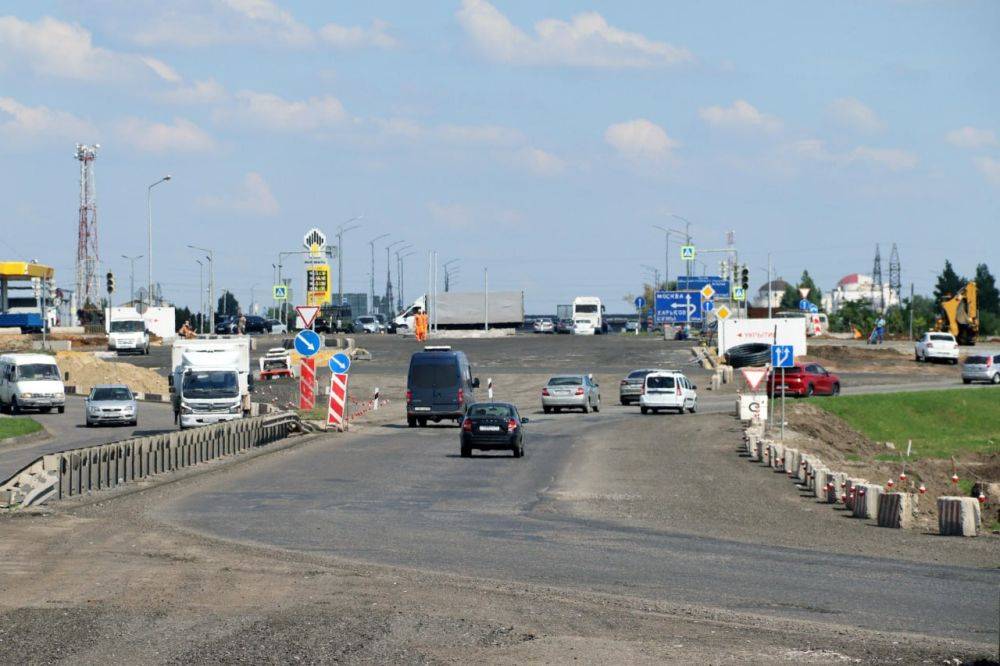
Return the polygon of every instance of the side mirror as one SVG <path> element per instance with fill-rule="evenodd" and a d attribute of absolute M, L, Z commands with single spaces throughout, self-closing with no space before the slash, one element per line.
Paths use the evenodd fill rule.
<path fill-rule="evenodd" d="M 480 379 L 478 378 L 474 378 L 472 384 L 473 388 L 479 388 L 480 386 Z"/>
<path fill-rule="evenodd" d="M 521 420 L 522 423 L 529 423 L 530 421 L 531 420 L 527 417 L 523 417 Z"/>

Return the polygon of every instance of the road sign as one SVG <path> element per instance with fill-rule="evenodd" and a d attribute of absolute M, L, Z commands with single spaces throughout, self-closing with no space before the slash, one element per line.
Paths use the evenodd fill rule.
<path fill-rule="evenodd" d="M 320 337 L 316 332 L 310 329 L 306 329 L 299 332 L 294 339 L 294 346 L 296 351 L 303 357 L 308 358 L 317 354 L 322 345 Z"/>
<path fill-rule="evenodd" d="M 297 325 L 299 328 L 308 329 L 312 327 L 314 321 L 320 310 L 320 308 L 316 306 L 296 306 L 295 308 L 297 315 Z"/>
<path fill-rule="evenodd" d="M 300 363 L 300 378 L 299 387 L 300 395 L 299 408 L 305 410 L 311 410 L 315 405 L 315 389 L 316 385 L 315 376 L 315 359 L 311 358 L 303 358 Z"/>
<path fill-rule="evenodd" d="M 715 312 L 717 319 L 721 320 L 725 320 L 729 318 L 732 314 L 729 308 L 724 304 L 718 308 Z"/>
<path fill-rule="evenodd" d="M 742 301 L 746 300 L 746 294 L 745 290 L 741 287 L 737 287 L 733 289 L 733 299 L 737 301 Z"/>
<path fill-rule="evenodd" d="M 806 287 L 800 287 L 798 290 L 802 299 L 807 299 L 809 292 L 810 294 L 811 288 L 807 287 Z"/>
<path fill-rule="evenodd" d="M 714 301 L 710 300 L 706 300 L 702 302 L 702 309 L 704 313 L 712 312 L 714 308 Z"/>
<path fill-rule="evenodd" d="M 331 293 L 330 268 L 328 264 L 324 263 L 317 263 L 307 266 L 306 273 L 307 304 L 313 306 L 326 304 L 330 302 Z"/>
<path fill-rule="evenodd" d="M 634 304 L 637 310 L 641 310 L 646 307 L 646 302 L 644 296 L 637 296 L 634 301 Z"/>
<path fill-rule="evenodd" d="M 327 422 L 327 427 L 333 426 L 342 431 L 346 429 L 347 417 L 347 399 L 348 375 L 334 372 L 331 376 L 329 395 Z M 331 357 L 331 368 L 334 360 Z"/>
<path fill-rule="evenodd" d="M 701 307 L 702 301 L 700 292 L 658 291 L 655 295 L 655 317 L 656 323 L 686 323 L 702 321 Z"/>
<path fill-rule="evenodd" d="M 776 368 L 783 368 L 794 367 L 794 345 L 771 345 L 771 365 Z"/>
<path fill-rule="evenodd" d="M 346 353 L 338 353 L 330 357 L 328 364 L 332 372 L 336 374 L 347 374 L 351 364 L 351 359 Z"/>
<path fill-rule="evenodd" d="M 768 372 L 766 368 L 755 368 L 743 367 L 742 372 L 751 391 L 755 391 Z"/>
<path fill-rule="evenodd" d="M 287 285 L 274 285 L 272 288 L 274 300 L 287 300 Z"/>
<path fill-rule="evenodd" d="M 715 291 L 711 284 L 706 284 L 699 290 L 704 301 L 713 298 L 716 292 Z"/>
<path fill-rule="evenodd" d="M 802 298 L 799 303 L 799 309 L 805 311 L 809 310 L 809 308 L 811 304 L 807 299 L 803 298 Z"/>
<path fill-rule="evenodd" d="M 817 305 L 813 303 L 810 303 L 809 308 L 808 308 L 810 313 L 818 313 L 819 309 Z"/>
<path fill-rule="evenodd" d="M 681 247 L 681 260 L 694 260 L 696 256 L 695 246 L 691 245 L 685 245 Z"/>
<path fill-rule="evenodd" d="M 686 276 L 682 275 L 677 277 L 677 290 L 682 291 L 700 291 L 707 284 L 711 285 L 717 296 L 726 297 L 730 295 L 730 283 L 728 279 L 720 276 Z"/>
<path fill-rule="evenodd" d="M 326 237 L 324 233 L 317 228 L 311 228 L 305 235 L 303 239 L 303 245 L 310 253 L 313 257 L 317 257 L 321 256 L 326 246 Z"/>

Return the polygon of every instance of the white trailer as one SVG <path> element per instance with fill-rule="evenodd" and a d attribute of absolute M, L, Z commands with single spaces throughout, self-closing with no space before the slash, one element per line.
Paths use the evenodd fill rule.
<path fill-rule="evenodd" d="M 252 376 L 250 370 L 250 343 L 248 337 L 236 336 L 211 339 L 178 339 L 172 345 L 172 370 L 170 382 L 175 418 L 182 428 L 197 427 L 241 418 L 250 414 L 250 391 L 252 384 Z"/>
<path fill-rule="evenodd" d="M 524 324 L 524 299 L 523 292 L 491 292 L 487 294 L 483 292 L 440 292 L 431 303 L 431 312 L 427 311 L 425 295 L 421 297 L 394 319 L 396 326 L 414 330 L 413 320 L 417 309 L 427 312 L 440 329 L 467 329 L 484 328 L 487 322 L 490 328 L 515 328 Z"/>

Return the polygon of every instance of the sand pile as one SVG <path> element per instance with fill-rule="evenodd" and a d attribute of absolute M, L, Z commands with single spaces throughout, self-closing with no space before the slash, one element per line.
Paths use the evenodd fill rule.
<path fill-rule="evenodd" d="M 0 337 L 0 352 L 10 352 L 27 351 L 31 349 L 32 342 L 34 338 L 30 335 L 12 334 L 2 334 Z"/>
<path fill-rule="evenodd" d="M 97 384 L 112 383 L 123 383 L 136 392 L 167 394 L 168 390 L 167 379 L 153 370 L 121 362 L 108 362 L 98 358 L 91 353 L 70 351 L 56 353 L 57 362 L 61 371 L 69 376 L 65 383 L 77 386 L 81 393 Z"/>

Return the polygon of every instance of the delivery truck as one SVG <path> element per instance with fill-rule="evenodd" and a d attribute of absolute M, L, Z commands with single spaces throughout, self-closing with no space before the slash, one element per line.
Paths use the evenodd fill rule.
<path fill-rule="evenodd" d="M 489 328 L 514 328 L 522 326 L 524 321 L 524 299 L 523 292 L 515 291 L 488 292 L 442 292 L 437 294 L 436 301 L 432 298 L 430 312 L 426 306 L 426 295 L 421 296 L 393 320 L 397 328 L 404 327 L 410 331 L 414 330 L 414 316 L 418 310 L 426 312 L 430 315 L 430 321 L 440 329 L 483 329 L 488 322 Z"/>
<path fill-rule="evenodd" d="M 245 417 L 250 414 L 250 395 L 253 379 L 250 370 L 250 339 L 243 336 L 208 339 L 177 339 L 172 346 L 172 370 L 169 380 L 175 419 L 182 429 L 213 424 Z"/>

